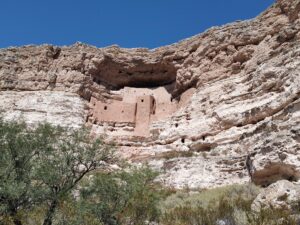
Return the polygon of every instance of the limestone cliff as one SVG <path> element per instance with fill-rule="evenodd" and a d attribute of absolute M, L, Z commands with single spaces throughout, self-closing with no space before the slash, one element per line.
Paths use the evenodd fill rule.
<path fill-rule="evenodd" d="M 65 126 L 77 127 L 85 124 L 91 127 L 94 135 L 105 135 L 106 141 L 115 141 L 119 147 L 120 154 L 133 162 L 146 162 L 164 172 L 159 179 L 167 185 L 177 187 L 203 188 L 235 183 L 242 183 L 251 180 L 257 184 L 267 185 L 279 179 L 298 180 L 300 168 L 300 30 L 300 0 L 278 0 L 273 6 L 253 20 L 237 22 L 220 27 L 214 27 L 201 34 L 172 45 L 151 50 L 147 49 L 126 49 L 114 46 L 101 49 L 80 43 L 67 47 L 59 47 L 47 45 L 0 49 L 0 111 L 6 119 L 23 117 L 26 121 L 33 123 L 44 121 Z"/>

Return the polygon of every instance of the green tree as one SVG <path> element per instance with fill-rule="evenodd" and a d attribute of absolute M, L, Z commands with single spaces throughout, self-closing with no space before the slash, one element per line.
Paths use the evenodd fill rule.
<path fill-rule="evenodd" d="M 132 224 L 139 225 L 144 224 L 146 220 L 150 221 L 154 221 L 158 218 L 160 211 L 158 207 L 158 203 L 160 199 L 160 189 L 153 183 L 153 179 L 158 175 L 150 169 L 146 167 L 147 168 L 133 169 L 128 172 L 123 171 L 109 174 L 101 173 L 97 174 L 94 178 L 81 192 L 82 203 L 85 211 L 95 216 L 101 222 L 107 225 Z"/>
<path fill-rule="evenodd" d="M 112 162 L 113 160 L 112 147 L 104 144 L 100 139 L 93 141 L 92 142 L 88 131 L 81 129 L 82 130 L 71 131 L 66 135 L 62 135 L 57 129 L 49 125 L 45 124 L 40 126 L 37 130 L 40 136 L 44 137 L 43 148 L 43 154 L 40 154 L 37 159 L 36 170 L 36 178 L 43 183 L 48 191 L 47 196 L 47 201 L 49 206 L 43 225 L 51 225 L 55 211 L 61 199 L 68 195 L 86 174 L 96 169 L 100 169 L 102 166 L 106 166 L 108 162 Z"/>
<path fill-rule="evenodd" d="M 25 124 L 13 122 L 7 123 L 0 119 L 0 215 L 10 215 L 15 225 L 22 225 L 21 221 L 18 217 L 18 211 L 21 209 L 26 209 L 30 208 L 41 199 L 41 193 L 43 193 L 44 187 L 37 182 L 36 183 L 32 182 L 34 179 L 34 161 L 41 149 L 39 136 L 34 131 L 28 130 Z"/>
<path fill-rule="evenodd" d="M 46 202 L 48 207 L 43 224 L 48 225 L 52 224 L 54 214 L 57 207 L 61 200 L 70 193 L 84 176 L 91 171 L 104 166 L 113 159 L 112 147 L 102 143 L 100 139 L 94 140 L 91 139 L 87 130 L 82 129 L 74 131 L 68 130 L 58 127 L 54 127 L 48 124 L 42 124 L 33 129 L 28 128 L 24 123 L 10 122 L 6 122 L 0 119 L 0 211 L 1 215 L 9 215 L 12 219 L 15 225 L 21 225 L 22 222 L 18 215 L 19 210 L 28 210 L 42 202 Z"/>

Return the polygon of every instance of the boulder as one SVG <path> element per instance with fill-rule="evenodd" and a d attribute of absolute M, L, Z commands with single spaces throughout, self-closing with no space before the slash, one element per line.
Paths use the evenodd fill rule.
<path fill-rule="evenodd" d="M 256 198 L 253 202 L 250 208 L 254 211 L 259 212 L 260 210 L 269 208 L 272 209 L 290 210 L 292 211 L 297 207 L 300 202 L 300 185 L 286 180 L 281 180 L 274 183 L 272 184 L 263 190 Z"/>

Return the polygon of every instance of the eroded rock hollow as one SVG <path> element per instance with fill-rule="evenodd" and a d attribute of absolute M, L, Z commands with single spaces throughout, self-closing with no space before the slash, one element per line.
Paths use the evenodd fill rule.
<path fill-rule="evenodd" d="M 93 135 L 104 136 L 107 142 L 113 141 L 119 146 L 119 154 L 133 162 L 147 162 L 153 167 L 161 171 L 160 181 L 166 185 L 177 187 L 204 188 L 236 183 L 253 182 L 262 186 L 266 186 L 280 179 L 295 181 L 299 180 L 300 162 L 300 28 L 300 0 L 280 0 L 256 18 L 248 21 L 236 22 L 220 27 L 214 27 L 203 33 L 169 46 L 153 49 L 126 49 L 114 46 L 101 49 L 80 43 L 67 47 L 58 47 L 50 45 L 15 47 L 0 50 L 0 112 L 5 119 L 16 119 L 21 118 L 32 124 L 42 121 L 75 128 L 84 125 L 91 126 Z"/>

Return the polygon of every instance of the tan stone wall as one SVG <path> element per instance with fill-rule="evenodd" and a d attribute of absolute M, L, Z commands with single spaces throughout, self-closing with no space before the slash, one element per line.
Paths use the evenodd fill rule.
<path fill-rule="evenodd" d="M 157 102 L 156 105 L 156 109 L 154 115 L 151 116 L 151 121 L 157 121 L 165 118 L 171 115 L 175 112 L 176 112 L 177 108 L 177 104 L 178 103 L 169 101 L 170 102 Z"/>
<path fill-rule="evenodd" d="M 135 124 L 135 128 L 131 132 L 132 135 L 137 136 L 150 136 L 149 129 L 150 123 L 164 119 L 170 116 L 180 108 L 186 105 L 194 92 L 195 91 L 191 89 L 182 94 L 180 102 L 172 100 L 171 96 L 166 87 L 152 88 L 136 88 L 127 87 L 113 94 L 123 100 L 116 100 L 116 99 L 105 102 L 98 101 L 94 97 L 90 101 L 92 109 L 91 115 L 92 117 L 91 121 L 95 123 L 111 122 L 118 123 L 128 123 Z"/>
<path fill-rule="evenodd" d="M 149 96 L 144 95 L 146 96 L 141 96 L 137 98 L 137 102 L 136 121 L 135 134 L 136 134 L 140 136 L 147 136 L 149 135 L 149 131 L 150 117 L 154 110 L 155 101 L 153 96 Z"/>
<path fill-rule="evenodd" d="M 171 95 L 167 90 L 165 87 L 153 88 L 137 88 L 125 87 L 123 91 L 124 98 L 123 99 L 124 102 L 136 102 L 137 100 L 137 96 L 153 96 L 155 100 L 154 112 L 150 119 L 151 121 L 155 121 L 163 119 L 173 114 L 177 109 L 178 102 L 174 101 L 171 100 Z"/>
<path fill-rule="evenodd" d="M 136 104 L 134 103 L 126 103 L 119 101 L 113 101 L 108 103 L 98 102 L 95 104 L 94 113 L 94 117 L 100 122 L 121 122 L 134 123 L 135 121 Z"/>
<path fill-rule="evenodd" d="M 139 88 L 125 87 L 122 94 L 123 96 L 123 101 L 126 102 L 136 102 L 136 98 L 139 96 L 145 96 L 149 95 L 153 96 L 156 100 L 156 102 L 170 102 L 171 100 L 171 94 L 167 91 L 165 87 L 153 88 Z"/>

